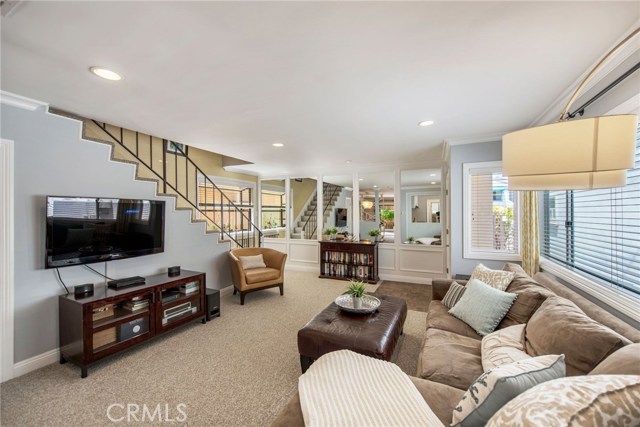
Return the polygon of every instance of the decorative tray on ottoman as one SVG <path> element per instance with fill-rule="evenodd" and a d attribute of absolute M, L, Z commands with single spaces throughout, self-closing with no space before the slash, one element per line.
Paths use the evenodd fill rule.
<path fill-rule="evenodd" d="M 379 307 L 381 303 L 379 299 L 371 295 L 366 294 L 361 297 L 362 301 L 361 308 L 355 308 L 353 304 L 353 297 L 347 294 L 343 294 L 336 298 L 335 303 L 343 310 L 352 313 L 362 314 L 371 313 L 375 311 Z"/>

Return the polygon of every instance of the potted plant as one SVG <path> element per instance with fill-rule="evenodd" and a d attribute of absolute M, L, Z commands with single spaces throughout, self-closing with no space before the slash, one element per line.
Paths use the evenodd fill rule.
<path fill-rule="evenodd" d="M 407 243 L 413 244 L 415 240 L 416 239 L 412 236 L 410 236 L 407 241 L 409 242 Z"/>
<path fill-rule="evenodd" d="M 373 237 L 374 241 L 377 241 L 380 234 L 380 230 L 378 229 L 372 229 L 368 231 L 369 236 Z"/>
<path fill-rule="evenodd" d="M 333 240 L 337 239 L 336 238 L 336 235 L 338 231 L 339 230 L 335 227 L 331 227 L 326 230 L 330 235 L 330 239 Z"/>
<path fill-rule="evenodd" d="M 366 284 L 361 281 L 351 280 L 347 289 L 346 293 L 352 296 L 353 306 L 354 308 L 358 309 L 362 308 L 362 296 L 364 295 L 366 288 Z"/>

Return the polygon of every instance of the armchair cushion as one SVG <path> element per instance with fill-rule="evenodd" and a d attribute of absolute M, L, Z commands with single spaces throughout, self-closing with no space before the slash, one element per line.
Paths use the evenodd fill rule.
<path fill-rule="evenodd" d="M 238 258 L 246 274 L 246 270 L 261 268 L 265 268 L 266 264 L 264 263 L 264 259 L 262 254 L 251 256 L 239 256 Z"/>
<path fill-rule="evenodd" d="M 247 284 L 252 284 L 264 282 L 276 279 L 280 276 L 280 270 L 277 269 L 264 267 L 265 268 L 259 268 L 245 269 L 244 273 L 245 275 L 245 279 Z"/>

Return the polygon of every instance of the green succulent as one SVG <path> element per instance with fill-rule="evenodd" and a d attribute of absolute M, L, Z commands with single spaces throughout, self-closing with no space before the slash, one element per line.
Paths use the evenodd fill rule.
<path fill-rule="evenodd" d="M 350 280 L 346 293 L 352 296 L 357 298 L 361 298 L 364 294 L 366 290 L 366 285 L 364 282 L 360 281 L 352 280 L 351 282 Z"/>

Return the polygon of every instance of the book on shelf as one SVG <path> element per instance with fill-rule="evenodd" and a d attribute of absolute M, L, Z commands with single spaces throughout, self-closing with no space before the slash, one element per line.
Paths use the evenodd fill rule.
<path fill-rule="evenodd" d="M 148 299 L 142 300 L 135 300 L 131 299 L 133 300 L 124 303 L 122 307 L 126 310 L 131 311 L 136 311 L 148 308 L 149 306 L 149 301 Z"/>
<path fill-rule="evenodd" d="M 179 288 L 179 292 L 183 294 L 188 294 L 199 291 L 199 282 L 191 282 L 180 286 Z"/>

